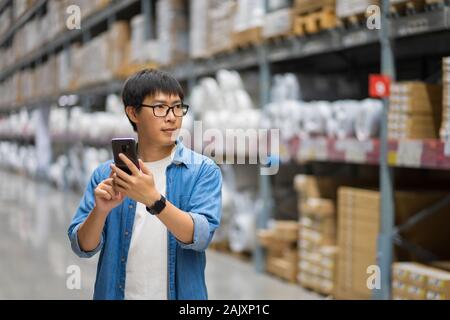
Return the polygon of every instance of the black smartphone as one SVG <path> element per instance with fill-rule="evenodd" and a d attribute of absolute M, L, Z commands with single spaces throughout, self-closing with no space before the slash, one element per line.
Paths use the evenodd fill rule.
<path fill-rule="evenodd" d="M 119 153 L 122 153 L 135 164 L 139 170 L 139 164 L 137 154 L 136 142 L 134 138 L 116 138 L 112 140 L 112 147 L 115 165 L 119 168 L 124 171 L 130 175 L 132 174 L 130 170 L 127 166 L 119 157 Z"/>

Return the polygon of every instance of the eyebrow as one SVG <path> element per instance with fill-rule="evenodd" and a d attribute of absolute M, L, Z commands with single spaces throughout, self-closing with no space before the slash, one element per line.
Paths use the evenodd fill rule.
<path fill-rule="evenodd" d="M 153 100 L 153 103 L 160 103 L 169 105 L 170 104 L 166 101 L 162 100 Z M 179 100 L 175 100 L 173 103 L 173 104 L 178 103 L 182 102 L 181 101 L 180 98 Z"/>

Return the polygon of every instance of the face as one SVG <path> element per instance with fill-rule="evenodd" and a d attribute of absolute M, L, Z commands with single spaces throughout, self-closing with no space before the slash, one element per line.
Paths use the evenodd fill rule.
<path fill-rule="evenodd" d="M 169 146 L 174 144 L 178 131 L 181 127 L 182 123 L 182 117 L 175 117 L 175 116 L 172 110 L 164 117 L 159 117 L 155 116 L 152 108 L 146 107 L 141 107 L 140 111 L 137 113 L 133 107 L 127 107 L 127 112 L 131 120 L 135 122 L 137 126 L 139 138 L 142 138 L 146 141 L 151 141 L 155 144 L 161 146 Z M 144 99 L 143 104 L 152 106 L 164 104 L 164 105 L 173 106 L 182 102 L 178 95 L 170 95 L 162 93 L 158 93 L 153 96 L 148 96 Z M 155 111 L 158 115 L 158 108 L 155 108 Z"/>

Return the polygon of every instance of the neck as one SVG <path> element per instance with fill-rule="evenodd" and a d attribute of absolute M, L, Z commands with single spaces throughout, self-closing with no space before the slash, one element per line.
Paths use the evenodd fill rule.
<path fill-rule="evenodd" d="M 157 145 L 144 139 L 139 139 L 138 150 L 139 157 L 145 162 L 152 162 L 160 160 L 169 156 L 171 153 L 176 143 L 166 146 Z"/>

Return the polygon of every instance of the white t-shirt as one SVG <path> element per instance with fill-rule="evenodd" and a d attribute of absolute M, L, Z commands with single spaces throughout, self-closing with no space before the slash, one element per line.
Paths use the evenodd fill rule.
<path fill-rule="evenodd" d="M 125 300 L 137 299 L 142 300 L 167 300 L 168 282 L 168 272 L 167 253 L 168 249 L 167 240 L 167 230 L 164 224 L 156 217 L 147 212 L 145 205 L 141 203 L 137 203 L 136 211 L 126 268 Z M 166 168 L 171 162 L 173 158 L 175 147 L 170 156 L 154 162 L 149 162 L 145 163 L 152 173 L 154 178 L 157 189 L 162 195 L 166 195 Z"/>

